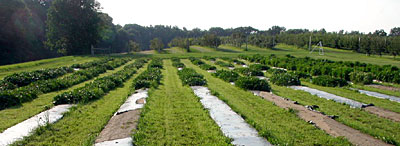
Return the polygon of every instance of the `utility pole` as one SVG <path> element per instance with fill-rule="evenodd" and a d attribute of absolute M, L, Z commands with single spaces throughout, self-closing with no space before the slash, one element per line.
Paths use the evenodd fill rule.
<path fill-rule="evenodd" d="M 311 51 L 311 47 L 312 37 L 310 34 L 309 41 L 309 51 Z"/>

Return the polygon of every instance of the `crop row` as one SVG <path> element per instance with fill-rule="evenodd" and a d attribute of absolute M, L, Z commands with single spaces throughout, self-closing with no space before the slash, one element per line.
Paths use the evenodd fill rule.
<path fill-rule="evenodd" d="M 92 67 L 84 70 L 80 70 L 68 76 L 61 78 L 52 79 L 46 80 L 42 80 L 32 83 L 27 86 L 22 87 L 12 90 L 0 91 L 0 109 L 2 109 L 21 104 L 22 103 L 30 101 L 37 98 L 39 94 L 53 92 L 51 91 L 56 91 L 64 89 L 93 78 L 105 72 L 106 72 L 107 68 L 115 68 L 120 66 L 126 63 L 129 59 L 115 59 L 115 60 L 108 62 L 105 64 L 100 64 L 97 66 Z"/>
<path fill-rule="evenodd" d="M 6 76 L 3 80 L 0 81 L 0 91 L 9 90 L 28 85 L 34 82 L 42 80 L 46 80 L 56 78 L 65 74 L 73 72 L 73 68 L 77 68 L 74 66 L 85 66 L 85 68 L 87 68 L 95 66 L 106 63 L 111 60 L 113 59 L 111 58 L 107 58 L 99 60 L 81 64 L 75 64 L 70 67 L 63 67 L 46 69 L 42 69 L 28 72 L 24 72 L 16 73 Z"/>
<path fill-rule="evenodd" d="M 134 74 L 136 73 L 136 69 L 141 67 L 146 62 L 144 61 L 137 61 L 137 62 L 130 64 L 126 66 L 121 70 L 111 75 L 105 77 L 99 78 L 88 84 L 87 84 L 83 87 L 75 89 L 74 90 L 69 92 L 65 92 L 54 97 L 54 102 L 53 102 L 55 105 L 73 103 L 84 103 L 101 98 L 103 96 L 110 91 L 118 87 L 119 87 L 128 79 Z"/>
<path fill-rule="evenodd" d="M 213 73 L 213 77 L 214 76 L 228 82 L 234 82 L 236 86 L 243 89 L 250 90 L 251 90 L 270 91 L 270 87 L 267 81 L 266 80 L 262 80 L 255 77 L 248 76 L 244 76 L 242 77 L 235 71 L 221 70 L 217 70 L 216 73 Z M 260 70 L 257 70 L 257 72 L 261 72 L 262 73 Z"/>
<path fill-rule="evenodd" d="M 288 55 L 282 58 L 278 58 L 274 55 L 267 56 L 262 56 L 257 54 L 252 56 L 240 55 L 239 58 L 247 60 L 253 62 L 259 62 L 259 63 L 283 68 L 294 71 L 299 72 L 307 73 L 313 76 L 326 75 L 334 77 L 343 79 L 347 81 L 351 81 L 355 83 L 365 84 L 372 83 L 373 78 L 374 79 L 387 82 L 396 83 L 400 83 L 400 70 L 398 67 L 387 65 L 382 66 L 357 62 L 341 61 L 336 62 L 334 61 L 323 59 L 313 59 L 308 57 L 302 58 L 296 58 L 292 56 Z"/>
<path fill-rule="evenodd" d="M 155 58 L 157 59 L 153 59 L 149 64 L 147 70 L 143 72 L 137 77 L 133 80 L 133 82 L 132 86 L 134 90 L 145 88 L 158 87 L 158 86 L 160 83 L 162 77 L 161 70 L 163 67 L 163 63 L 161 59 Z"/>

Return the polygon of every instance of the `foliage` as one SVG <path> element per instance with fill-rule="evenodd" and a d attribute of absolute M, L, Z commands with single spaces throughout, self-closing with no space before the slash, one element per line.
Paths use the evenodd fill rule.
<path fill-rule="evenodd" d="M 179 77 L 184 85 L 195 86 L 203 86 L 207 84 L 207 82 L 201 74 L 197 73 L 194 69 L 189 68 L 185 68 L 183 69 L 178 71 L 178 73 Z"/>
<path fill-rule="evenodd" d="M 101 20 L 98 16 L 97 10 L 100 9 L 100 4 L 94 0 L 75 1 L 59 0 L 54 0 L 51 5 L 48 11 L 48 17 L 46 22 L 47 26 L 47 32 L 46 34 L 47 40 L 45 43 L 46 46 L 51 49 L 56 50 L 60 53 L 68 55 L 85 54 L 90 54 L 91 46 L 96 44 L 99 39 L 100 41 L 100 32 L 99 34 Z"/>
<path fill-rule="evenodd" d="M 189 38 L 185 38 L 177 37 L 173 39 L 172 39 L 170 43 L 167 45 L 170 47 L 179 47 L 185 49 L 186 49 L 187 52 L 191 52 L 190 49 L 190 45 L 192 44 L 190 39 Z"/>
<path fill-rule="evenodd" d="M 370 73 L 356 71 L 351 73 L 350 74 L 350 79 L 353 83 L 360 84 L 369 84 L 373 83 L 373 78 L 374 78 L 372 74 Z"/>
<path fill-rule="evenodd" d="M 155 50 L 159 53 L 164 49 L 164 44 L 160 38 L 155 38 L 151 40 L 150 43 L 150 49 Z"/>
<path fill-rule="evenodd" d="M 203 56 L 202 58 L 209 61 L 215 61 L 217 59 L 215 57 L 207 56 Z"/>
<path fill-rule="evenodd" d="M 274 84 L 281 86 L 286 86 L 301 85 L 301 83 L 298 76 L 293 73 L 276 73 L 271 76 L 270 81 L 271 82 Z"/>
<path fill-rule="evenodd" d="M 71 103 L 86 103 L 90 101 L 95 100 L 100 98 L 110 91 L 114 89 L 123 85 L 123 82 L 130 78 L 136 72 L 135 67 L 136 69 L 136 65 L 129 65 L 127 66 L 126 66 L 121 70 L 111 75 L 105 77 L 99 78 L 88 84 L 87 84 L 83 87 L 78 88 L 73 90 L 73 91 L 63 93 L 54 97 L 54 102 L 53 102 L 55 105 Z"/>
<path fill-rule="evenodd" d="M 131 50 L 127 52 L 129 52 L 133 51 L 134 52 L 140 52 L 141 50 L 140 49 L 140 45 L 138 43 L 131 40 L 130 39 L 128 46 L 129 44 L 129 49 Z"/>
<path fill-rule="evenodd" d="M 163 68 L 161 59 L 153 59 L 150 63 L 146 71 L 143 72 L 133 80 L 132 86 L 135 90 L 143 88 L 157 88 L 160 83 L 162 77 L 161 70 L 159 69 Z M 156 65 L 150 65 L 152 64 L 158 64 Z"/>
<path fill-rule="evenodd" d="M 234 67 L 234 65 L 230 63 L 227 63 L 222 61 L 219 61 L 215 62 L 215 64 L 220 66 L 223 67 Z"/>
<path fill-rule="evenodd" d="M 216 67 L 208 64 L 203 64 L 199 66 L 201 69 L 206 70 L 216 70 Z"/>
<path fill-rule="evenodd" d="M 269 66 L 261 64 L 252 64 L 248 66 L 250 67 L 249 68 L 256 70 L 268 70 L 271 68 Z"/>
<path fill-rule="evenodd" d="M 264 74 L 261 70 L 257 70 L 253 68 L 236 68 L 233 70 L 245 76 L 264 76 Z"/>
<path fill-rule="evenodd" d="M 218 48 L 219 45 L 221 45 L 221 39 L 219 38 L 220 37 L 214 34 L 205 34 L 202 39 L 201 45 L 204 46 L 206 46 L 214 48 Z"/>
<path fill-rule="evenodd" d="M 329 76 L 325 75 L 321 76 L 318 76 L 313 78 L 312 81 L 313 84 L 327 87 L 341 87 L 347 85 L 347 82 L 346 81 L 342 79 Z"/>
<path fill-rule="evenodd" d="M 175 57 L 173 57 L 172 59 L 171 57 L 172 63 L 172 65 L 177 68 L 183 68 L 186 66 L 182 63 L 181 63 L 179 58 Z"/>
<path fill-rule="evenodd" d="M 193 64 L 197 65 L 201 65 L 206 64 L 198 58 L 192 57 L 189 58 L 189 59 Z"/>
<path fill-rule="evenodd" d="M 230 82 L 235 82 L 240 76 L 239 74 L 233 71 L 223 70 L 217 70 L 215 74 L 214 72 L 212 75 L 225 81 Z"/>
<path fill-rule="evenodd" d="M 243 89 L 250 90 L 268 91 L 268 92 L 270 91 L 270 87 L 267 81 L 266 80 L 262 80 L 254 77 L 239 77 L 235 83 L 235 85 Z"/>

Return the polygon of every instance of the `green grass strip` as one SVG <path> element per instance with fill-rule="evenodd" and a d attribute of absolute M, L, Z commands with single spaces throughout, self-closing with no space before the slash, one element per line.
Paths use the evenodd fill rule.
<path fill-rule="evenodd" d="M 39 95 L 38 98 L 35 99 L 29 102 L 24 103 L 20 106 L 10 108 L 6 109 L 0 111 L 0 132 L 2 132 L 8 128 L 21 122 L 47 109 L 45 108 L 54 106 L 52 103 L 54 97 L 59 94 L 70 91 L 74 90 L 74 89 L 82 87 L 98 78 L 101 78 L 110 75 L 123 69 L 125 66 L 130 64 L 134 62 L 135 61 L 131 61 L 113 70 L 107 70 L 107 72 L 99 75 L 98 77 L 92 79 L 73 86 L 69 88 L 62 90 Z"/>
<path fill-rule="evenodd" d="M 194 68 L 199 73 L 204 75 L 208 82 L 208 86 L 210 89 L 219 93 L 219 98 L 229 105 L 232 109 L 239 114 L 251 125 L 258 131 L 260 135 L 266 138 L 270 142 L 275 145 L 348 145 L 352 145 L 348 141 L 341 137 L 337 138 L 330 136 L 321 130 L 301 119 L 294 113 L 279 107 L 268 101 L 252 94 L 251 92 L 240 89 L 220 79 L 214 77 L 209 73 L 192 64 L 189 60 L 181 60 L 187 67 Z"/>
<path fill-rule="evenodd" d="M 342 104 L 329 100 L 312 95 L 308 92 L 300 91 L 285 87 L 280 86 L 272 85 L 273 93 L 283 97 L 285 97 L 298 102 L 304 105 L 319 105 L 319 111 L 323 112 L 328 115 L 337 115 L 339 116 L 336 120 L 342 123 L 355 129 L 359 130 L 364 133 L 368 134 L 384 141 L 391 144 L 398 145 L 400 144 L 400 123 L 396 122 L 383 118 L 377 116 L 361 109 L 357 108 L 351 108 L 347 105 Z M 312 85 L 311 88 L 315 88 Z"/>
<path fill-rule="evenodd" d="M 19 145 L 30 146 L 65 145 L 71 145 L 75 146 L 82 145 L 88 146 L 94 144 L 94 140 L 108 122 L 113 115 L 125 101 L 131 92 L 131 83 L 135 77 L 146 69 L 146 65 L 140 69 L 128 80 L 124 82 L 123 86 L 111 91 L 103 97 L 95 101 L 91 102 L 87 104 L 79 104 L 77 107 L 71 108 L 71 111 L 65 114 L 63 118 L 59 121 L 46 127 L 38 129 L 32 135 L 25 138 L 21 141 L 19 141 L 13 144 L 15 146 Z"/>
<path fill-rule="evenodd" d="M 177 74 L 177 69 L 172 66 L 172 62 L 169 60 L 164 60 L 164 66 L 165 70 L 162 70 L 164 79 L 158 89 L 150 89 L 148 98 L 139 121 L 138 129 L 133 137 L 136 145 L 227 145 L 231 141 L 223 135 L 216 123 L 212 120 L 207 111 L 201 104 L 198 97 L 196 97 L 190 87 L 186 86 L 183 86 Z"/>
<path fill-rule="evenodd" d="M 374 97 L 359 93 L 358 91 L 354 91 L 349 89 L 336 87 L 326 87 L 315 85 L 305 81 L 302 81 L 302 84 L 309 87 L 323 91 L 336 95 L 350 99 L 354 100 L 359 101 L 366 104 L 372 103 L 376 106 L 385 109 L 395 112 L 400 113 L 400 103 L 391 101 L 387 99 L 382 99 Z"/>

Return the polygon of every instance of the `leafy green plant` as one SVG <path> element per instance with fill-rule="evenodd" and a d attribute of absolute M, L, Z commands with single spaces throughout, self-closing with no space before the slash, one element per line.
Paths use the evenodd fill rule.
<path fill-rule="evenodd" d="M 264 70 L 268 70 L 271 68 L 269 66 L 261 64 L 252 64 L 248 66 L 250 67 L 249 68 L 256 70 L 260 70 L 260 71 Z"/>
<path fill-rule="evenodd" d="M 261 70 L 257 70 L 252 68 L 235 68 L 234 71 L 235 71 L 242 74 L 246 76 L 264 76 L 264 74 Z"/>
<path fill-rule="evenodd" d="M 274 84 L 281 86 L 288 86 L 297 85 L 301 85 L 301 83 L 298 76 L 292 73 L 276 73 L 278 74 L 273 74 L 270 79 L 270 81 Z"/>
<path fill-rule="evenodd" d="M 208 64 L 203 64 L 199 66 L 201 69 L 206 70 L 216 70 L 216 67 Z"/>
<path fill-rule="evenodd" d="M 215 64 L 220 66 L 223 67 L 234 67 L 234 65 L 230 63 L 227 63 L 222 61 L 219 61 L 215 62 Z"/>
<path fill-rule="evenodd" d="M 268 91 L 268 92 L 270 91 L 270 87 L 267 81 L 266 80 L 262 80 L 254 77 L 239 77 L 237 81 L 236 80 L 235 85 L 243 89 L 249 90 L 253 90 Z"/>
<path fill-rule="evenodd" d="M 207 84 L 207 82 L 201 74 L 197 73 L 194 69 L 189 68 L 185 68 L 179 71 L 178 72 L 179 77 L 184 85 L 195 86 L 202 86 Z"/>
<path fill-rule="evenodd" d="M 233 71 L 223 70 L 217 70 L 215 74 L 214 72 L 212 75 L 223 80 L 228 82 L 232 82 L 236 81 L 239 77 L 240 75 L 237 73 Z"/>
<path fill-rule="evenodd" d="M 346 81 L 342 79 L 329 76 L 324 75 L 322 76 L 318 76 L 313 78 L 312 81 L 313 84 L 322 86 L 331 87 L 337 87 L 337 86 L 341 87 L 347 85 L 347 82 Z"/>
<path fill-rule="evenodd" d="M 356 71 L 351 73 L 350 74 L 350 79 L 353 83 L 365 85 L 363 84 L 371 84 L 373 82 L 373 78 L 374 78 L 372 74 L 373 73 L 369 73 Z"/>

